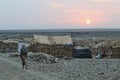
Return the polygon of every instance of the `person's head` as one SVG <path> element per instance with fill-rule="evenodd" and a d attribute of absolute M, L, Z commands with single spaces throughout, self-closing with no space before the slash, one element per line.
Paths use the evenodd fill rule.
<path fill-rule="evenodd" d="M 22 48 L 25 48 L 25 45 L 22 45 Z"/>

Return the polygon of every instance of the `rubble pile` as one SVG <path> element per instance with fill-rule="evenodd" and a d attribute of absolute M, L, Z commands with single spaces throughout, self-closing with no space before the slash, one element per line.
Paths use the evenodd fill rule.
<path fill-rule="evenodd" d="M 49 62 L 53 63 L 57 62 L 57 60 L 54 56 L 43 53 L 32 53 L 34 54 L 29 54 L 28 56 L 30 60 L 37 61 L 38 62 L 49 63 Z"/>

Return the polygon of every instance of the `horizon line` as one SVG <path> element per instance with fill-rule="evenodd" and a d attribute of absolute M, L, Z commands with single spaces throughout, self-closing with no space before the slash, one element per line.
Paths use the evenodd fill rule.
<path fill-rule="evenodd" d="M 94 28 L 82 29 L 84 28 L 80 29 L 74 29 L 70 28 L 72 29 L 8 29 L 0 30 L 0 32 L 6 32 L 4 31 L 11 32 L 25 32 L 23 31 L 30 32 L 39 32 L 37 31 L 46 32 L 73 32 L 86 31 L 120 31 L 120 28 Z"/>

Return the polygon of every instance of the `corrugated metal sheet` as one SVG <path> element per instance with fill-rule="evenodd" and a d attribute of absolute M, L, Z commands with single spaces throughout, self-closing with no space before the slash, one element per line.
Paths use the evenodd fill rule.
<path fill-rule="evenodd" d="M 70 35 L 60 36 L 52 36 L 38 35 L 33 35 L 33 42 L 43 44 L 63 44 L 61 45 L 69 44 L 73 44 L 72 41 L 72 39 Z"/>
<path fill-rule="evenodd" d="M 52 36 L 53 39 L 55 43 L 53 44 L 72 44 L 72 41 L 71 36 L 67 35 L 65 36 Z"/>
<path fill-rule="evenodd" d="M 48 41 L 48 36 L 40 35 L 33 35 L 33 42 L 43 44 L 51 44 L 49 40 Z"/>

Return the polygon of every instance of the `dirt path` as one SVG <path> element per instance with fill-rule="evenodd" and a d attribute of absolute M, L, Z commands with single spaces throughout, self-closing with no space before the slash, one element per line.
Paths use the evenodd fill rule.
<path fill-rule="evenodd" d="M 54 76 L 54 77 L 49 74 L 38 71 L 32 70 L 34 69 L 29 69 L 25 70 L 21 68 L 21 64 L 16 62 L 17 61 L 14 61 L 7 57 L 0 57 L 0 80 L 61 80 L 59 79 L 58 78 Z"/>

